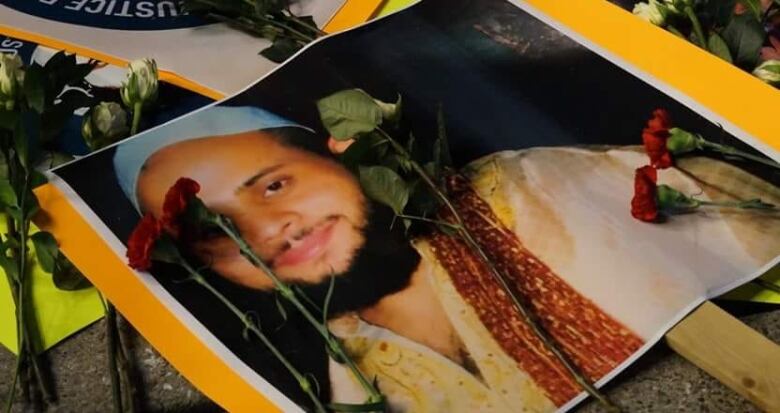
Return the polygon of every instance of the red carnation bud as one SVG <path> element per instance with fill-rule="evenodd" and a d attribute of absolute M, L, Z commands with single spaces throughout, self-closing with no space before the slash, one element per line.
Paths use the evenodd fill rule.
<path fill-rule="evenodd" d="M 128 240 L 128 246 L 126 254 L 130 266 L 135 269 L 145 271 L 151 267 L 151 258 L 154 245 L 161 235 L 162 231 L 160 223 L 150 214 L 146 214 L 137 225 L 131 234 Z"/>
<path fill-rule="evenodd" d="M 634 218 L 647 222 L 655 222 L 658 216 L 657 193 L 657 172 L 655 168 L 651 166 L 644 166 L 636 170 L 635 175 L 634 187 L 635 191 L 634 196 L 631 202 L 631 213 Z"/>
<path fill-rule="evenodd" d="M 667 148 L 667 140 L 670 135 L 669 130 L 672 126 L 668 112 L 663 109 L 656 109 L 653 113 L 653 117 L 648 122 L 642 133 L 642 137 L 645 150 L 650 158 L 652 167 L 663 169 L 672 166 L 672 158 Z"/>
<path fill-rule="evenodd" d="M 180 217 L 187 209 L 188 205 L 200 190 L 200 185 L 192 179 L 183 177 L 178 179 L 176 183 L 170 188 L 166 194 L 164 201 L 161 222 L 162 227 L 175 238 L 179 236 L 180 230 Z"/>

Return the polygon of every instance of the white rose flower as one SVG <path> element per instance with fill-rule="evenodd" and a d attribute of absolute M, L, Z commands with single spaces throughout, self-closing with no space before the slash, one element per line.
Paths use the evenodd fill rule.
<path fill-rule="evenodd" d="M 18 92 L 22 85 L 24 80 L 23 64 L 21 58 L 16 54 L 0 53 L 0 108 L 7 110 L 13 110 L 17 98 Z"/>
<path fill-rule="evenodd" d="M 771 85 L 776 86 L 780 86 L 780 60 L 767 60 L 759 65 L 756 69 L 752 72 L 754 76 Z"/>
<path fill-rule="evenodd" d="M 134 108 L 136 104 L 148 105 L 156 99 L 158 91 L 158 72 L 156 63 L 154 59 L 145 58 L 132 61 L 129 65 L 127 74 L 127 78 L 120 91 L 123 102 L 129 108 Z"/>
<path fill-rule="evenodd" d="M 649 0 L 649 3 L 640 2 L 635 5 L 633 10 L 633 14 L 657 26 L 664 26 L 668 12 L 668 8 L 656 0 Z"/>

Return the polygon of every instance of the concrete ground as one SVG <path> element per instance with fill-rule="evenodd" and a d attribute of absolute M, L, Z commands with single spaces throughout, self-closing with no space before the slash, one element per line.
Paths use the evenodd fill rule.
<path fill-rule="evenodd" d="M 661 342 L 607 386 L 607 393 L 627 412 L 758 412 L 759 410 L 741 397 L 674 353 Z M 104 322 L 100 321 L 48 351 L 48 356 L 57 384 L 59 403 L 48 412 L 112 412 L 110 385 L 106 370 Z M 143 412 L 183 412 L 194 413 L 222 411 L 195 389 L 149 346 L 145 340 L 125 326 L 124 332 L 131 345 L 139 388 L 139 397 Z M 754 307 L 749 315 L 740 317 L 743 321 L 775 342 L 780 343 L 780 307 L 761 307 L 758 313 Z M 15 359 L 8 351 L 0 350 L 0 394 L 5 395 L 10 384 Z M 600 406 L 592 402 L 584 402 L 574 412 L 589 413 L 601 411 Z M 13 412 L 26 412 L 35 410 L 17 405 Z"/>

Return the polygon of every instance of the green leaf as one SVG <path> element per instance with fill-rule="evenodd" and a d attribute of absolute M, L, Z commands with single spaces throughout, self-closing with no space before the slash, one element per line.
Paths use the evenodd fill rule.
<path fill-rule="evenodd" d="M 41 231 L 31 235 L 30 238 L 35 246 L 38 262 L 43 270 L 49 273 L 53 273 L 55 268 L 55 261 L 59 253 L 59 249 L 55 239 L 51 233 L 45 231 Z"/>
<path fill-rule="evenodd" d="M 19 120 L 19 116 L 18 112 L 2 110 L 0 110 L 0 129 L 4 129 L 9 131 L 13 131 L 16 127 L 17 123 Z"/>
<path fill-rule="evenodd" d="M 265 49 L 260 52 L 260 55 L 276 63 L 282 63 L 296 53 L 302 46 L 296 41 L 286 37 L 278 37 L 274 39 L 272 46 Z"/>
<path fill-rule="evenodd" d="M 41 140 L 43 144 L 51 143 L 62 131 L 77 109 L 91 107 L 98 103 L 94 97 L 92 97 L 77 89 L 71 89 L 58 96 L 56 104 L 47 108 L 41 116 Z"/>
<path fill-rule="evenodd" d="M 18 207 L 18 201 L 17 196 L 12 186 L 9 181 L 5 180 L 0 180 L 0 203 L 5 207 Z"/>
<path fill-rule="evenodd" d="M 400 93 L 395 103 L 387 103 L 377 99 L 374 99 L 374 102 L 379 106 L 382 111 L 382 116 L 384 121 L 396 127 L 400 121 L 401 117 L 402 107 L 402 98 Z"/>
<path fill-rule="evenodd" d="M 38 113 L 42 113 L 44 109 L 45 103 L 44 75 L 42 67 L 37 64 L 32 64 L 26 69 L 25 74 L 23 88 L 26 99 L 29 106 Z"/>
<path fill-rule="evenodd" d="M 735 63 L 740 66 L 752 69 L 755 65 L 759 56 L 760 49 L 762 46 L 766 37 L 762 24 L 749 15 L 744 14 L 742 15 L 734 16 L 721 34 L 723 38 L 728 46 Z"/>
<path fill-rule="evenodd" d="M 6 253 L 8 247 L 4 246 L 0 250 L 0 266 L 9 277 L 16 282 L 20 282 L 19 275 L 19 271 L 15 261 L 10 257 Z"/>
<path fill-rule="evenodd" d="M 407 184 L 398 174 L 388 167 L 382 166 L 375 166 L 365 167 L 361 166 L 359 169 L 359 178 L 361 186 L 368 197 L 378 202 L 388 206 L 397 214 L 401 214 L 407 203 L 409 198 L 409 190 Z"/>
<path fill-rule="evenodd" d="M 762 19 L 762 9 L 760 0 L 739 0 L 739 3 L 743 4 L 747 9 L 751 11 L 755 18 L 760 22 Z"/>
<path fill-rule="evenodd" d="M 48 181 L 47 177 L 42 173 L 36 169 L 34 169 L 31 173 L 30 179 L 30 183 L 29 184 L 32 189 L 37 188 L 37 187 L 47 183 Z"/>
<path fill-rule="evenodd" d="M 701 13 L 705 27 L 722 27 L 726 26 L 731 18 L 734 14 L 734 7 L 738 0 L 708 0 L 699 5 L 697 8 Z"/>
<path fill-rule="evenodd" d="M 40 209 L 40 206 L 37 198 L 30 188 L 27 193 L 24 198 L 23 206 L 25 210 L 25 218 L 29 220 L 37 214 Z M 20 200 L 20 206 L 22 203 Z"/>
<path fill-rule="evenodd" d="M 361 134 L 373 131 L 383 122 L 383 111 L 370 95 L 359 89 L 352 89 L 338 92 L 318 101 L 317 105 L 322 123 L 335 140 L 346 140 L 356 138 Z"/>
<path fill-rule="evenodd" d="M 55 261 L 55 268 L 52 276 L 53 282 L 58 289 L 66 291 L 75 291 L 91 287 L 92 285 L 90 281 L 70 262 L 64 254 L 58 254 Z"/>
<path fill-rule="evenodd" d="M 724 60 L 729 63 L 733 63 L 733 60 L 729 50 L 728 46 L 724 40 L 716 32 L 711 32 L 708 41 L 708 47 L 709 51 Z"/>
<path fill-rule="evenodd" d="M 359 165 L 375 165 L 379 164 L 388 166 L 388 160 L 394 152 L 390 151 L 390 145 L 388 140 L 376 133 L 368 133 L 351 144 L 343 153 L 339 155 L 339 161 L 346 167 L 357 175 Z"/>

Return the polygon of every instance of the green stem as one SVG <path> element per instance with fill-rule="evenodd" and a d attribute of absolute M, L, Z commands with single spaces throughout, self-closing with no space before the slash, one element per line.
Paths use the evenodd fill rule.
<path fill-rule="evenodd" d="M 780 164 L 770 159 L 766 158 L 742 151 L 730 146 L 719 144 L 700 138 L 700 142 L 703 148 L 727 155 L 740 157 L 749 160 L 774 168 L 780 169 Z"/>
<path fill-rule="evenodd" d="M 305 28 L 315 34 L 315 38 L 327 34 L 317 27 L 301 19 L 297 16 L 291 13 L 287 16 L 290 20 L 296 23 L 300 26 Z"/>
<path fill-rule="evenodd" d="M 136 412 L 135 403 L 135 388 L 130 374 L 129 359 L 129 351 L 126 347 L 125 341 L 122 336 L 119 326 L 120 315 L 115 310 L 113 306 L 115 313 L 115 322 L 116 326 L 118 347 L 117 348 L 117 363 L 120 376 L 120 387 L 122 395 L 122 403 L 125 413 L 132 413 Z"/>
<path fill-rule="evenodd" d="M 691 22 L 696 38 L 698 44 L 703 50 L 708 50 L 707 45 L 707 40 L 705 36 L 700 22 L 698 18 L 693 10 L 691 6 L 687 6 L 683 9 L 685 13 Z"/>
<path fill-rule="evenodd" d="M 458 231 L 463 228 L 459 225 L 450 223 L 445 221 L 432 219 L 427 218 L 402 214 L 395 215 L 399 218 L 407 219 L 439 225 L 445 226 L 454 230 Z"/>
<path fill-rule="evenodd" d="M 14 287 L 16 285 L 16 281 L 11 282 L 10 277 L 9 278 L 9 283 L 12 289 L 13 299 L 15 303 L 16 324 L 17 334 L 17 360 L 14 375 L 7 399 L 6 403 L 5 412 L 8 413 L 10 412 L 14 401 L 16 385 L 22 373 L 22 368 L 24 360 L 24 330 L 22 327 L 22 321 L 20 307 L 19 305 L 22 300 L 21 296 L 17 295 L 20 293 L 18 286 Z M 23 386 L 27 386 L 27 383 L 22 383 Z"/>
<path fill-rule="evenodd" d="M 131 127 L 130 136 L 137 134 L 140 123 L 143 105 L 143 102 L 136 102 L 133 106 L 133 117 Z"/>
<path fill-rule="evenodd" d="M 122 413 L 123 411 L 120 380 L 118 370 L 118 366 L 116 357 L 117 345 L 117 333 L 115 321 L 115 311 L 112 304 L 101 300 L 104 304 L 104 317 L 106 325 L 106 348 L 108 359 L 108 365 L 114 410 L 117 413 Z"/>
<path fill-rule="evenodd" d="M 506 278 L 495 266 L 467 228 L 461 216 L 446 194 L 443 193 L 427 173 L 396 140 L 381 128 L 376 128 L 378 132 L 389 141 L 396 152 L 401 156 L 409 160 L 412 168 L 432 192 L 447 209 L 453 217 L 457 226 L 460 227 L 458 231 L 461 238 L 489 269 L 491 275 L 508 295 L 523 320 L 531 329 L 547 350 L 552 352 L 574 379 L 579 383 L 582 388 L 606 407 L 608 411 L 616 412 L 621 410 L 595 387 L 591 382 L 570 359 L 567 355 L 563 353 L 550 335 L 537 321 L 532 311 L 518 299 Z"/>
<path fill-rule="evenodd" d="M 20 296 L 25 298 L 25 281 L 29 281 L 27 275 L 27 245 L 29 233 L 29 225 L 30 223 L 26 207 L 27 195 L 29 191 L 30 173 L 28 169 L 24 167 L 23 182 L 19 205 L 21 212 L 21 217 L 19 235 L 20 248 L 19 258 Z M 35 319 L 35 313 L 22 316 L 23 327 L 26 333 L 26 338 L 25 342 L 29 353 L 30 362 L 38 385 L 47 403 L 54 399 L 53 393 L 50 387 L 47 379 L 44 375 L 37 352 L 36 343 L 33 339 L 37 336 L 37 323 L 30 325 Z M 25 314 L 27 313 L 25 302 L 20 302 L 20 307 Z M 33 321 L 29 320 L 31 316 Z M 34 327 L 33 331 L 29 330 Z"/>
<path fill-rule="evenodd" d="M 694 198 L 693 200 L 698 204 L 702 206 L 707 206 L 725 208 L 755 209 L 768 210 L 772 210 L 776 208 L 774 205 L 764 203 L 759 200 L 737 201 L 709 201 L 699 200 Z"/>
<path fill-rule="evenodd" d="M 187 270 L 190 275 L 191 279 L 206 289 L 228 308 L 233 314 L 241 320 L 245 328 L 255 334 L 263 343 L 285 367 L 299 383 L 302 389 L 309 397 L 313 403 L 317 412 L 324 413 L 327 411 L 317 396 L 312 390 L 310 381 L 292 365 L 281 352 L 256 325 L 251 319 L 220 292 L 216 289 L 195 269 L 191 266 L 182 258 L 179 263 Z"/>
<path fill-rule="evenodd" d="M 278 27 L 291 33 L 297 36 L 302 40 L 307 43 L 314 40 L 314 36 L 308 35 L 284 23 L 273 20 L 274 19 L 258 16 L 258 20 Z"/>
<path fill-rule="evenodd" d="M 295 306 L 296 308 L 319 333 L 326 341 L 329 347 L 348 367 L 369 396 L 369 402 L 378 402 L 384 400 L 383 396 L 365 376 L 351 358 L 346 353 L 339 342 L 324 324 L 320 322 L 298 298 L 295 292 L 285 283 L 278 278 L 271 268 L 266 265 L 238 233 L 233 226 L 219 214 L 215 222 L 238 246 L 243 255 L 256 267 L 260 269 L 268 275 L 281 295 Z"/>
<path fill-rule="evenodd" d="M 780 286 L 774 284 L 770 282 L 764 280 L 760 278 L 750 281 L 753 283 L 765 289 L 767 289 L 776 293 L 780 294 Z"/>
<path fill-rule="evenodd" d="M 671 25 L 667 25 L 666 28 L 668 31 L 677 36 L 683 39 L 685 39 L 685 36 L 675 27 Z"/>

